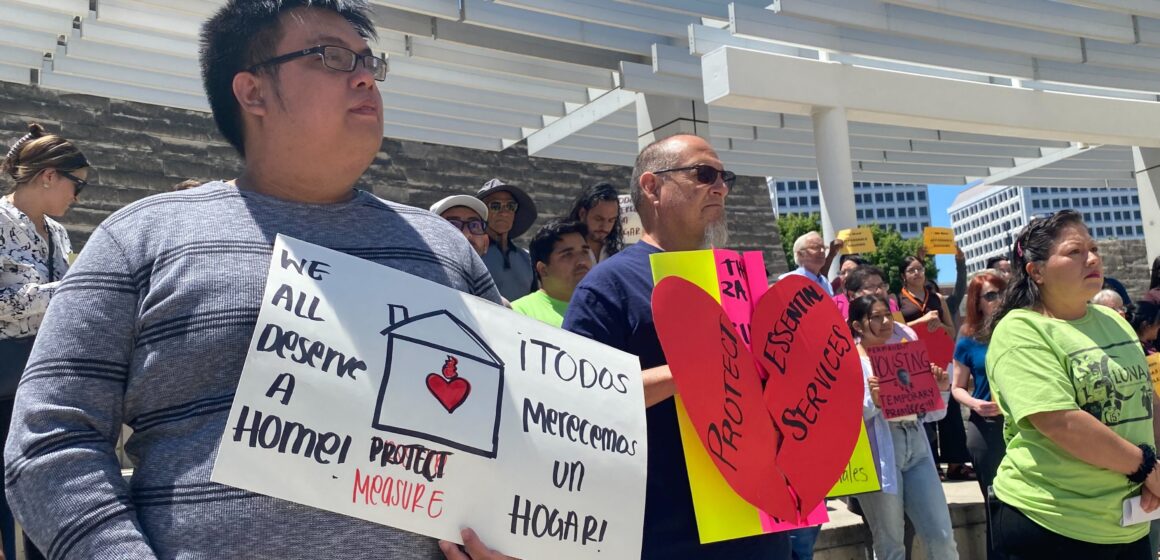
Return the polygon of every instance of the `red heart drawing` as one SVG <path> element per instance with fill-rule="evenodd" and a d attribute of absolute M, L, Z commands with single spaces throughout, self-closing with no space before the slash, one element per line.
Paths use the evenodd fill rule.
<path fill-rule="evenodd" d="M 753 352 L 759 364 L 770 376 L 764 391 L 764 402 L 782 437 L 776 462 L 800 500 L 805 513 L 822 501 L 844 471 L 858 438 L 864 392 L 860 358 L 847 325 L 833 301 L 816 283 L 802 276 L 790 275 L 774 284 L 758 302 L 752 318 Z"/>
<path fill-rule="evenodd" d="M 737 494 L 763 511 L 783 519 L 795 519 L 798 509 L 776 461 L 775 452 L 779 437 L 761 398 L 762 389 L 756 365 L 729 318 L 718 302 L 698 286 L 678 277 L 667 277 L 655 285 L 653 296 L 654 322 L 679 393 L 700 440 L 719 471 Z"/>
<path fill-rule="evenodd" d="M 465 402 L 470 393 L 471 387 L 468 381 L 460 377 L 448 379 L 433 373 L 426 376 L 426 386 L 431 393 L 450 414 Z"/>

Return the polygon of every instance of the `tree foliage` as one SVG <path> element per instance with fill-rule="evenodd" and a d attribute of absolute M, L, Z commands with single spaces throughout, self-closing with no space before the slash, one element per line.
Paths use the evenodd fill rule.
<path fill-rule="evenodd" d="M 922 243 L 921 237 L 905 239 L 895 230 L 888 229 L 878 224 L 871 224 L 871 228 L 877 249 L 877 253 L 861 255 L 872 264 L 882 269 L 887 275 L 891 293 L 900 293 L 902 281 L 899 266 L 906 256 L 916 255 Z M 788 268 L 792 270 L 797 267 L 793 259 L 792 245 L 797 238 L 810 231 L 821 232 L 820 215 L 814 214 L 780 215 L 778 222 L 780 238 L 786 257 Z M 938 272 L 933 259 L 926 259 L 926 277 L 932 280 L 937 278 Z"/>

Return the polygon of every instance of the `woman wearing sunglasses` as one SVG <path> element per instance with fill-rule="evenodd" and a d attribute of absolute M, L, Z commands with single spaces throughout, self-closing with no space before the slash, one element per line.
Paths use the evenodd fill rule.
<path fill-rule="evenodd" d="M 1007 282 L 998 272 L 987 270 L 975 275 L 970 281 L 967 291 L 966 318 L 955 346 L 953 367 L 954 375 L 952 394 L 955 400 L 971 409 L 966 430 L 966 443 L 983 497 L 989 504 L 988 490 L 1006 450 L 1003 435 L 1003 416 L 997 404 L 992 401 L 990 387 L 985 368 L 986 355 L 989 341 L 983 328 L 986 321 L 997 312 Z M 987 559 L 994 560 L 999 557 L 993 549 L 991 533 L 988 529 L 987 538 Z M 988 528 L 991 523 L 988 512 Z"/>
<path fill-rule="evenodd" d="M 985 363 L 991 387 L 1005 419 L 1006 452 L 993 482 L 995 498 L 991 513 L 996 548 L 1013 560 L 1036 558 L 1094 558 L 1135 559 L 1156 558 L 1148 543 L 1149 523 L 1121 526 L 1124 500 L 1139 497 L 1143 511 L 1154 511 L 1160 504 L 1160 470 L 1156 469 L 1154 414 L 1156 401 L 1145 357 L 1135 332 L 1113 309 L 1087 303 L 1103 287 L 1103 267 L 1098 248 L 1078 212 L 1064 209 L 1048 217 L 1033 219 L 1021 232 L 1013 249 L 1013 275 L 998 311 L 987 324 L 992 333 Z"/>
<path fill-rule="evenodd" d="M 0 429 L 0 437 L 6 439 L 16 388 L 30 354 L 33 342 L 54 291 L 67 270 L 71 246 L 65 228 L 53 219 L 65 213 L 87 183 L 89 164 L 84 155 L 68 140 L 46 132 L 39 124 L 29 124 L 27 133 L 13 144 L 0 166 L 0 175 L 11 179 L 15 186 L 0 200 Z M 12 517 L 5 500 L 0 500 L 0 531 L 3 535 L 4 554 L 8 558 L 15 558 Z"/>

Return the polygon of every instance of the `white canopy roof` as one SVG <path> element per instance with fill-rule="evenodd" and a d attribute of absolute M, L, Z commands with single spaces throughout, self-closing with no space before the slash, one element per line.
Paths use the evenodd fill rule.
<path fill-rule="evenodd" d="M 637 94 L 707 100 L 710 138 L 729 167 L 746 176 L 815 177 L 816 169 L 810 108 L 813 99 L 849 105 L 854 180 L 959 184 L 989 178 L 988 182 L 1062 186 L 1135 186 L 1130 145 L 1160 146 L 1160 134 L 1140 134 L 1160 119 L 1160 3 L 1148 0 L 778 0 L 422 0 L 373 0 L 380 41 L 372 47 L 391 56 L 391 74 L 383 85 L 387 137 L 498 151 L 526 139 L 531 155 L 630 166 L 637 151 Z M 223 3 L 215 0 L 0 0 L 0 80 L 195 110 L 207 110 L 196 61 L 198 26 Z"/>

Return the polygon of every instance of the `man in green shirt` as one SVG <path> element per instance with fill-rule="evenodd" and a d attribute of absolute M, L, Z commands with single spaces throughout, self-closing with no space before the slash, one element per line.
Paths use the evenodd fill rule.
<path fill-rule="evenodd" d="M 556 327 L 560 327 L 570 299 L 576 286 L 596 262 L 586 240 L 588 232 L 585 224 L 571 221 L 553 220 L 544 225 L 536 234 L 530 244 L 529 249 L 533 265 L 541 286 L 539 290 L 512 302 L 512 310 Z"/>

